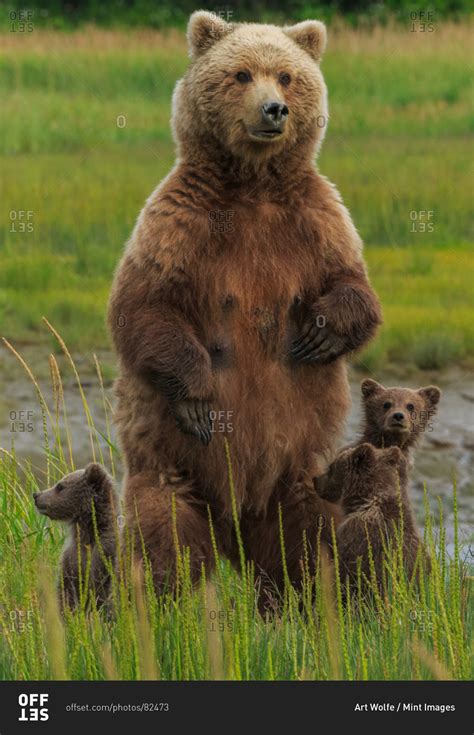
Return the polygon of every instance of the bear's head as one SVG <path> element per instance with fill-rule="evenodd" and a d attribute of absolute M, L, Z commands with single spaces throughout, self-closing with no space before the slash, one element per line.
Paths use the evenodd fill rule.
<path fill-rule="evenodd" d="M 92 503 L 99 521 L 101 514 L 113 504 L 113 496 L 114 492 L 112 479 L 103 467 L 96 463 L 91 463 L 86 468 L 69 473 L 51 488 L 32 495 L 37 509 L 42 515 L 46 515 L 53 520 L 67 521 L 75 523 L 80 523 L 82 519 L 89 519 L 92 514 Z"/>
<path fill-rule="evenodd" d="M 367 433 L 372 436 L 375 442 L 384 446 L 398 446 L 405 447 L 414 444 L 424 432 L 432 430 L 431 421 L 435 414 L 441 395 L 440 389 L 434 385 L 415 390 L 397 387 L 387 388 L 371 379 L 366 379 L 361 383 L 361 388 Z"/>
<path fill-rule="evenodd" d="M 261 163 L 292 152 L 310 161 L 324 134 L 327 120 L 327 92 L 319 64 L 326 45 L 326 27 L 318 21 L 308 21 L 285 27 L 246 23 L 227 23 L 212 13 L 197 10 L 189 20 L 188 39 L 191 64 L 184 78 L 179 81 L 174 92 L 172 122 L 180 156 L 198 158 L 203 156 L 226 157 L 258 167 Z"/>

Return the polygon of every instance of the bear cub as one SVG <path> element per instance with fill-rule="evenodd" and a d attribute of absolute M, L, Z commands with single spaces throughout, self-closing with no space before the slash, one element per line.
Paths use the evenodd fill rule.
<path fill-rule="evenodd" d="M 357 588 L 357 566 L 360 558 L 362 577 L 362 587 L 366 591 L 370 585 L 371 575 L 369 557 L 369 542 L 379 591 L 383 590 L 384 547 L 390 549 L 390 543 L 396 543 L 398 529 L 403 520 L 403 558 L 407 573 L 411 578 L 421 543 L 408 495 L 408 462 L 399 447 L 394 446 L 384 449 L 377 448 L 368 442 L 355 447 L 344 450 L 331 465 L 327 473 L 317 481 L 320 496 L 333 503 L 340 499 L 344 516 L 336 535 L 341 578 L 343 585 L 348 577 L 352 589 Z"/>
<path fill-rule="evenodd" d="M 84 583 L 90 553 L 89 584 L 89 592 L 95 600 L 97 607 L 102 606 L 107 600 L 110 588 L 110 573 L 103 557 L 114 565 L 117 551 L 117 542 L 114 524 L 118 505 L 118 500 L 112 478 L 100 464 L 92 463 L 81 469 L 64 476 L 54 487 L 33 495 L 36 507 L 39 512 L 53 520 L 65 521 L 68 525 L 68 536 L 61 559 L 61 582 L 59 588 L 60 605 L 63 610 L 66 606 L 72 610 L 78 605 L 80 598 L 80 579 Z"/>
<path fill-rule="evenodd" d="M 387 388 L 371 379 L 366 379 L 361 384 L 361 389 L 365 419 L 361 442 L 367 442 L 378 448 L 385 448 L 393 446 L 399 447 L 412 463 L 411 454 L 424 433 L 431 430 L 431 420 L 435 414 L 441 395 L 440 389 L 434 385 L 415 390 L 397 387 Z"/>

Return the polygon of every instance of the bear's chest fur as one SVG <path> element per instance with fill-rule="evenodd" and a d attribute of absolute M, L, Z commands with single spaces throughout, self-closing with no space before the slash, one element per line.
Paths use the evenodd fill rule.
<path fill-rule="evenodd" d="M 268 202 L 260 205 L 235 205 L 230 209 L 213 210 L 209 218 L 209 233 L 193 265 L 189 264 L 189 276 L 192 283 L 191 291 L 199 292 L 203 298 L 199 311 L 205 339 L 217 364 L 226 364 L 225 355 L 230 352 L 229 335 L 247 335 L 249 340 L 254 340 L 269 354 L 278 355 L 289 342 L 307 315 L 308 309 L 321 293 L 323 272 L 318 235 L 310 214 L 303 209 L 296 210 Z"/>

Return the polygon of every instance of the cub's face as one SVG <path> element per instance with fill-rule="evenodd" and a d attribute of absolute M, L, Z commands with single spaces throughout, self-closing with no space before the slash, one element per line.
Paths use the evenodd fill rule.
<path fill-rule="evenodd" d="M 94 463 L 89 465 L 84 469 L 78 470 L 65 476 L 51 488 L 33 495 L 34 501 L 37 509 L 42 515 L 46 515 L 53 520 L 70 521 L 75 521 L 85 514 L 90 514 L 93 500 L 98 501 L 104 478 L 108 476 L 101 466 Z"/>
<path fill-rule="evenodd" d="M 441 394 L 440 389 L 434 386 L 414 390 L 403 388 L 386 388 L 373 380 L 367 379 L 361 383 L 361 388 L 367 425 L 376 431 L 390 443 L 394 439 L 400 439 L 397 443 L 401 444 L 416 439 L 418 435 L 426 431 L 431 419 L 434 417 Z"/>
<path fill-rule="evenodd" d="M 195 133 L 217 139 L 219 143 L 235 155 L 267 156 L 308 139 L 320 140 L 324 133 L 327 117 L 326 89 L 319 65 L 326 41 L 325 27 L 317 21 L 309 21 L 285 28 L 268 25 L 225 23 L 212 14 L 200 11 L 191 16 L 188 31 L 189 46 L 193 63 L 184 80 L 179 83 L 175 92 L 173 121 L 179 140 Z"/>

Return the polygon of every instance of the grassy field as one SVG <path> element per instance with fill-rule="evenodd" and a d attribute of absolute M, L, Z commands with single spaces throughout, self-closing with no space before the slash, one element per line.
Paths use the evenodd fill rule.
<path fill-rule="evenodd" d="M 0 156 L 4 175 L 0 286 L 0 319 L 4 336 L 31 343 L 42 339 L 41 318 L 44 314 L 56 325 L 74 352 L 108 346 L 103 316 L 113 269 L 145 198 L 173 164 L 174 154 L 169 128 L 170 100 L 174 83 L 187 66 L 183 33 L 101 31 L 89 28 L 67 34 L 36 30 L 31 34 L 5 33 L 1 35 L 0 72 L 3 112 L 0 121 Z M 474 352 L 473 326 L 468 312 L 472 305 L 471 268 L 472 223 L 469 216 L 472 193 L 472 166 L 467 151 L 474 126 L 467 60 L 461 50 L 469 45 L 472 26 L 440 23 L 434 33 L 412 33 L 404 27 L 377 29 L 370 33 L 335 27 L 330 32 L 329 48 L 323 66 L 330 93 L 330 124 L 320 161 L 320 170 L 338 184 L 367 245 L 366 254 L 372 278 L 384 306 L 385 325 L 380 338 L 360 360 L 372 369 L 393 362 L 415 363 L 420 367 L 437 367 L 472 359 Z"/>
<path fill-rule="evenodd" d="M 386 549 L 385 570 L 387 581 L 386 594 L 380 595 L 371 573 L 372 596 L 362 595 L 362 587 L 346 596 L 337 576 L 324 566 L 313 577 L 306 566 L 303 589 L 299 595 L 287 580 L 277 613 L 263 620 L 256 609 L 255 572 L 241 549 L 239 569 L 235 569 L 215 551 L 217 571 L 210 580 L 203 574 L 196 590 L 191 585 L 187 550 L 177 548 L 178 594 L 155 597 L 148 568 L 142 580 L 133 575 L 127 533 L 112 587 L 112 614 L 87 607 L 87 581 L 79 610 L 61 619 L 56 601 L 54 578 L 64 537 L 62 528 L 36 513 L 31 494 L 40 489 L 35 472 L 11 452 L 0 450 L 0 543 L 2 550 L 2 573 L 0 577 L 0 679 L 304 679 L 469 679 L 472 675 L 472 599 L 467 554 L 458 539 L 456 486 L 453 487 L 454 530 L 454 553 L 448 557 L 441 502 L 434 520 L 425 494 L 424 540 L 431 557 L 431 574 L 421 569 L 418 584 L 408 579 L 402 567 L 402 529 L 398 529 L 398 540 Z M 45 486 L 50 486 L 73 467 L 70 434 L 59 423 L 67 415 L 60 373 L 52 359 L 53 399 L 49 405 L 36 383 L 44 423 Z M 102 414 L 94 425 L 84 396 L 84 423 L 90 433 L 91 459 L 99 460 L 114 472 L 118 457 L 110 437 L 109 406 L 104 394 Z M 222 438 L 216 435 L 228 457 L 230 495 L 233 491 L 232 442 L 226 447 Z M 281 533 L 280 546 L 284 566 L 285 540 Z"/>

